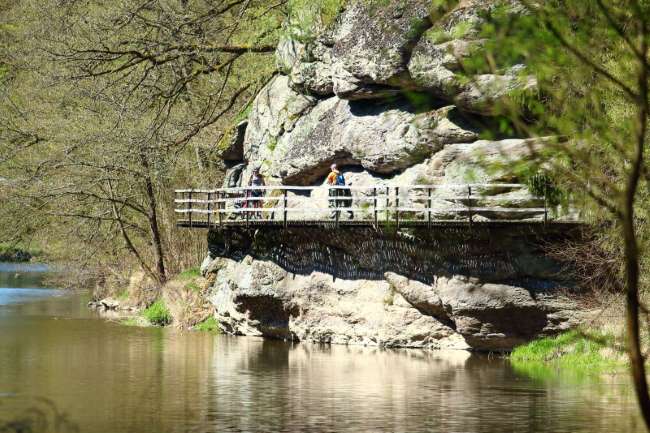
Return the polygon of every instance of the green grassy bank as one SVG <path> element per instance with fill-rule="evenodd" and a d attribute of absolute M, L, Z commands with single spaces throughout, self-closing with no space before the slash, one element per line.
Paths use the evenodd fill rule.
<path fill-rule="evenodd" d="M 542 376 L 546 373 L 562 371 L 578 375 L 593 374 L 605 374 L 623 372 L 626 366 L 626 358 L 622 339 L 611 334 L 598 331 L 573 330 L 555 336 L 538 339 L 514 349 L 510 356 L 510 361 L 515 369 L 533 376 Z"/>

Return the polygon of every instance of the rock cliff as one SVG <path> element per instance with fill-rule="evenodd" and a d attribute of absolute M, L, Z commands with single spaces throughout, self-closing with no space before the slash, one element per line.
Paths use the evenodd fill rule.
<path fill-rule="evenodd" d="M 510 13 L 520 13 L 515 1 L 463 0 L 452 11 L 440 15 L 429 0 L 349 1 L 333 23 L 318 29 L 311 37 L 295 36 L 300 32 L 288 31 L 277 47 L 278 73 L 256 97 L 247 120 L 236 127 L 224 158 L 238 170 L 228 177 L 230 185 L 247 178 L 257 166 L 270 184 L 321 185 L 331 163 L 342 166 L 351 185 L 398 185 L 517 181 L 509 169 L 486 168 L 486 162 L 499 162 L 502 167 L 519 162 L 544 146 L 545 140 L 500 136 L 492 118 L 494 104 L 506 96 L 533 93 L 537 84 L 522 65 L 506 65 L 498 74 L 484 73 L 469 81 L 463 74 L 462 59 L 482 49 L 479 27 L 496 6 L 505 6 Z M 537 233 L 504 230 L 443 234 L 420 232 L 289 230 L 281 231 L 210 233 L 211 252 L 201 270 L 213 281 L 212 300 L 221 326 L 228 333 L 336 343 L 372 344 L 395 347 L 509 349 L 538 335 L 554 333 L 578 324 L 577 306 L 558 289 L 571 284 L 558 277 L 559 266 L 544 257 Z M 531 195 L 524 189 L 512 192 L 494 191 L 494 195 L 505 194 L 514 202 L 525 202 Z M 493 139 L 481 139 L 487 131 Z"/>

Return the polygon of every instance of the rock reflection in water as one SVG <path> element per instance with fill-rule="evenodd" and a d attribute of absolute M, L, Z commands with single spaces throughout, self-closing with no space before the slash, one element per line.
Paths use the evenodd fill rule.
<path fill-rule="evenodd" d="M 504 359 L 490 359 L 461 351 L 443 352 L 412 350 L 389 351 L 372 348 L 287 343 L 250 338 L 240 338 L 197 333 L 181 333 L 171 329 L 147 329 L 122 326 L 93 318 L 83 307 L 85 300 L 72 296 L 13 307 L 0 307 L 0 326 L 0 426 L 16 418 L 36 396 L 53 401 L 58 411 L 83 432 L 301 432 L 586 432 L 635 432 L 641 426 L 627 376 L 617 376 L 611 382 L 585 381 L 574 383 L 538 380 L 514 371 Z"/>
<path fill-rule="evenodd" d="M 551 387 L 516 374 L 505 360 L 488 358 L 460 351 L 436 352 L 407 350 L 393 351 L 370 348 L 337 346 L 297 345 L 288 350 L 282 343 L 249 339 L 226 340 L 216 348 L 214 389 L 219 411 L 213 413 L 223 429 L 226 425 L 233 431 L 290 431 L 491 432 L 563 432 L 636 431 L 640 426 L 638 418 L 633 417 L 635 402 L 628 389 L 620 383 L 598 386 L 594 383 L 583 383 L 579 386 L 554 383 Z M 238 380 L 232 381 L 232 372 L 237 372 Z"/>

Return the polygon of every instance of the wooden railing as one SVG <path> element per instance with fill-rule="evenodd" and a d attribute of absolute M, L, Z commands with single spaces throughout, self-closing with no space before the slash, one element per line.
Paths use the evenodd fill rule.
<path fill-rule="evenodd" d="M 270 186 L 208 189 L 181 189 L 175 191 L 179 226 L 201 228 L 229 225 L 298 225 L 324 223 L 355 225 L 429 225 L 450 222 L 465 222 L 470 225 L 478 221 L 552 222 L 558 218 L 558 209 L 549 207 L 546 197 L 531 195 L 524 184 L 458 184 L 391 186 L 380 185 L 340 187 Z M 343 218 L 350 213 L 354 214 L 352 219 Z"/>

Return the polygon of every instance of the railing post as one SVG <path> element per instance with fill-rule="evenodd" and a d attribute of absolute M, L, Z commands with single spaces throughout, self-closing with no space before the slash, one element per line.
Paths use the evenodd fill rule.
<path fill-rule="evenodd" d="M 217 192 L 217 197 L 218 201 L 217 205 L 218 219 L 220 227 L 222 224 L 223 212 L 221 211 L 226 209 L 226 203 L 221 201 L 225 197 L 225 193 L 219 192 Z"/>
<path fill-rule="evenodd" d="M 288 210 L 287 212 L 288 203 L 288 199 L 287 194 L 288 196 L 288 190 L 284 188 L 283 195 L 283 224 L 284 228 L 287 228 L 287 218 Z"/>
<path fill-rule="evenodd" d="M 468 185 L 468 215 L 469 225 L 471 228 L 472 224 L 472 204 L 471 200 L 472 192 L 471 185 Z"/>
<path fill-rule="evenodd" d="M 396 212 L 396 216 L 395 214 L 396 222 L 396 228 L 399 229 L 399 187 L 395 187 L 395 194 Z"/>
<path fill-rule="evenodd" d="M 250 210 L 249 205 L 253 204 L 252 203 L 250 195 L 249 194 L 250 192 L 247 187 L 245 190 L 246 204 L 245 210 L 246 216 L 246 226 L 248 229 L 250 222 L 250 214 L 251 214 Z M 255 206 L 254 203 L 253 206 Z"/>
<path fill-rule="evenodd" d="M 208 191 L 207 195 L 207 199 L 208 203 L 207 204 L 207 212 L 208 210 L 207 217 L 207 226 L 209 230 L 211 227 L 211 221 L 212 205 L 211 201 L 212 197 L 212 195 L 210 191 Z"/>
<path fill-rule="evenodd" d="M 547 186 L 545 183 L 544 188 L 544 223 L 546 226 L 548 219 L 548 204 L 547 195 L 548 197 L 547 190 Z"/>
<path fill-rule="evenodd" d="M 192 227 L 192 208 L 193 210 L 192 203 L 192 190 L 190 190 L 189 193 L 188 201 L 189 219 L 189 225 L 191 229 Z"/>
<path fill-rule="evenodd" d="M 378 226 L 378 220 L 377 201 L 377 188 L 375 187 L 373 187 L 373 199 L 374 219 L 374 223 L 376 229 Z"/>
<path fill-rule="evenodd" d="M 431 187 L 427 187 L 428 200 L 427 201 L 427 211 L 428 227 L 430 230 L 431 226 L 431 216 L 432 198 L 431 200 L 432 194 Z"/>
<path fill-rule="evenodd" d="M 388 222 L 389 218 L 389 201 L 390 189 L 387 185 L 386 190 L 386 198 L 385 221 Z"/>
<path fill-rule="evenodd" d="M 340 195 L 340 190 L 337 188 L 335 188 L 335 225 L 337 229 L 339 226 L 339 220 L 340 214 L 339 207 L 340 201 L 339 199 Z"/>

